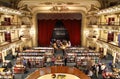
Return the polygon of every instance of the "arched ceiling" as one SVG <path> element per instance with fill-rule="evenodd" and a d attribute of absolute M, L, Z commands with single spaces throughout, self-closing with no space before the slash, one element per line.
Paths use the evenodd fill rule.
<path fill-rule="evenodd" d="M 61 12 L 70 13 L 68 12 L 72 13 L 70 12 L 76 13 L 82 11 L 86 12 L 85 13 L 90 10 L 91 6 L 92 5 L 93 5 L 98 8 L 102 7 L 101 6 L 100 2 L 97 0 L 21 0 L 18 5 L 19 8 L 21 8 L 25 6 L 26 4 L 28 6 L 32 13 L 40 13 L 38 12 L 43 13 L 49 13 L 58 12 L 59 13 Z"/>
<path fill-rule="evenodd" d="M 0 0 L 0 5 L 1 5 L 17 9 L 24 7 L 26 5 L 28 6 L 32 13 L 38 12 L 38 13 L 40 12 L 47 13 L 54 12 L 49 10 L 52 8 L 54 7 L 52 6 L 63 6 L 61 7 L 66 6 L 63 8 L 67 7 L 67 9 L 65 9 L 62 11 L 55 11 L 58 12 L 71 12 L 69 13 L 73 12 L 78 13 L 76 12 L 82 11 L 86 12 L 90 10 L 92 4 L 93 5 L 96 7 L 101 9 L 109 7 L 120 4 L 120 1 L 118 0 Z"/>

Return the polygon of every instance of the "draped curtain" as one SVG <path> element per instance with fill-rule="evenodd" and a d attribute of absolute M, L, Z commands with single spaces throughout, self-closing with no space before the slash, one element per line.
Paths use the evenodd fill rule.
<path fill-rule="evenodd" d="M 50 41 L 52 36 L 53 27 L 54 29 L 55 20 L 38 20 L 38 45 L 41 46 L 49 46 L 50 45 Z"/>
<path fill-rule="evenodd" d="M 81 20 L 65 20 L 63 21 L 65 26 L 68 31 L 70 38 L 70 39 L 72 46 L 76 46 L 80 45 L 81 41 Z"/>
<path fill-rule="evenodd" d="M 41 46 L 49 46 L 50 44 L 50 42 L 52 35 L 53 30 L 55 26 L 55 24 L 57 20 L 38 20 L 38 45 Z M 80 45 L 81 41 L 81 37 L 80 39 L 81 35 L 81 20 L 62 20 L 62 21 L 64 24 L 64 26 L 67 30 L 69 34 L 70 38 L 70 39 L 72 46 Z"/>

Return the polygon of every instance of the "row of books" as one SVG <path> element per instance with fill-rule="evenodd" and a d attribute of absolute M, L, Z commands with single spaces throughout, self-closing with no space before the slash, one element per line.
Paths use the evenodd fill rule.
<path fill-rule="evenodd" d="M 92 56 L 90 55 L 95 56 L 99 56 L 101 54 L 97 53 L 65 53 L 68 55 L 73 55 L 78 56 L 76 55 L 81 56 L 87 55 Z"/>

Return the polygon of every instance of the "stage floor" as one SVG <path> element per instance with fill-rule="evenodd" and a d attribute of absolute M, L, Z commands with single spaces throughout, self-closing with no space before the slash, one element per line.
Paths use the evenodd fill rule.
<path fill-rule="evenodd" d="M 61 73 L 55 73 L 56 77 L 54 78 L 52 78 L 52 74 L 47 74 L 42 76 L 36 79 L 80 79 L 80 78 L 76 76 L 71 74 Z"/>

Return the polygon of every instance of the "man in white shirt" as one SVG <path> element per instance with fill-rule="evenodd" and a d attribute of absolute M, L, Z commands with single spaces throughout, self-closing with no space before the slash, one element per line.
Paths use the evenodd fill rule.
<path fill-rule="evenodd" d="M 104 64 L 101 65 L 101 70 L 103 71 L 106 67 L 106 65 Z"/>

